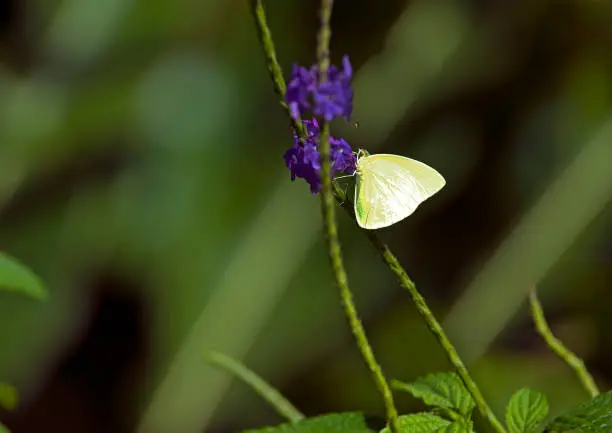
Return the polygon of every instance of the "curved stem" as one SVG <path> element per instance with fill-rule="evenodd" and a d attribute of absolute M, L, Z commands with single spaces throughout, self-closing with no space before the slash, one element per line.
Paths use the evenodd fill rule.
<path fill-rule="evenodd" d="M 505 429 L 487 403 L 482 393 L 468 371 L 453 345 L 447 336 L 438 320 L 437 320 L 424 299 L 417 289 L 414 283 L 407 274 L 397 259 L 386 245 L 372 232 L 367 232 L 368 237 L 372 243 L 381 254 L 384 261 L 387 265 L 398 278 L 401 286 L 407 290 L 411 297 L 418 311 L 424 319 L 428 327 L 444 350 L 449 360 L 455 369 L 473 398 L 480 413 L 491 425 L 498 433 L 505 433 Z"/>
<path fill-rule="evenodd" d="M 284 397 L 281 393 L 266 382 L 254 372 L 239 362 L 219 352 L 210 352 L 206 358 L 207 362 L 213 365 L 228 371 L 239 378 L 248 385 L 274 408 L 282 416 L 286 418 L 291 422 L 296 423 L 305 418 L 304 415 Z"/>
<path fill-rule="evenodd" d="M 531 288 L 529 292 L 529 296 L 532 316 L 538 333 L 544 340 L 548 347 L 574 370 L 580 381 L 583 386 L 592 398 L 599 395 L 599 390 L 593 378 L 585 366 L 584 361 L 567 348 L 559 339 L 554 336 L 546 320 L 543 310 L 536 293 L 535 289 Z"/>
<path fill-rule="evenodd" d="M 397 277 L 402 287 L 408 291 L 418 311 L 424 319 L 429 329 L 436 338 L 476 403 L 479 412 L 498 433 L 506 433 L 505 429 L 487 403 L 482 393 L 473 379 L 441 325 L 429 308 L 425 300 L 418 291 L 415 285 L 388 246 L 382 242 L 375 232 L 366 230 L 366 235 L 375 248 L 379 251 L 384 262 Z M 335 186 L 335 193 L 343 208 L 355 219 L 353 204 L 348 200 L 343 192 L 339 187 Z"/>

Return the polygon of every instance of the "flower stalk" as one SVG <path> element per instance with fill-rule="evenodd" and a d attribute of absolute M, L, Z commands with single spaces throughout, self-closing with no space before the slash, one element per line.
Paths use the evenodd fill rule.
<path fill-rule="evenodd" d="M 398 414 L 390 387 L 367 339 L 363 326 L 359 318 L 348 283 L 347 275 L 343 263 L 335 216 L 335 202 L 332 187 L 332 171 L 330 159 L 330 130 L 329 121 L 324 118 L 321 130 L 320 141 L 321 169 L 321 206 L 323 218 L 324 230 L 330 260 L 336 283 L 339 288 L 347 317 L 358 346 L 382 396 L 386 407 L 387 418 L 392 432 L 399 433 Z M 329 64 L 329 48 L 331 37 L 330 23 L 333 5 L 333 0 L 322 0 L 320 12 L 320 28 L 318 36 L 317 58 L 319 69 L 319 82 L 324 84 L 327 79 Z"/>
<path fill-rule="evenodd" d="M 471 376 L 452 343 L 426 302 L 405 270 L 386 244 L 381 241 L 374 231 L 365 230 L 366 235 L 381 257 L 387 266 L 397 277 L 401 287 L 408 291 L 418 312 L 422 316 L 431 332 L 437 340 L 474 400 L 479 412 L 498 433 L 506 433 L 505 429 L 485 400 L 484 396 Z M 336 194 L 342 207 L 355 219 L 353 204 L 340 188 L 336 187 Z"/>
<path fill-rule="evenodd" d="M 440 323 L 436 318 L 423 297 L 417 289 L 415 284 L 410 278 L 395 256 L 385 244 L 376 236 L 371 232 L 366 233 L 373 244 L 380 253 L 384 261 L 391 270 L 397 277 L 402 287 L 408 291 L 417 310 L 425 321 L 429 329 L 445 352 L 447 357 L 473 398 L 480 413 L 498 433 L 505 433 L 505 429 L 485 400 L 484 396 L 470 374 L 467 368 L 461 359 L 454 346 L 444 331 Z"/>
<path fill-rule="evenodd" d="M 342 260 L 335 219 L 334 198 L 355 219 L 353 205 L 346 195 L 331 179 L 329 126 L 326 120 L 322 125 L 320 137 L 322 198 L 322 209 L 326 239 L 336 282 L 339 287 L 351 328 L 364 358 L 384 399 L 391 430 L 398 433 L 397 412 L 389 385 L 375 358 L 355 309 Z M 366 231 L 367 236 L 391 271 L 397 276 L 401 286 L 408 291 L 418 311 L 442 347 L 475 401 L 479 411 L 498 433 L 506 433 L 505 429 L 486 402 L 483 395 L 471 376 L 446 334 L 412 281 L 397 259 L 373 231 Z M 308 139 L 308 134 L 295 112 L 285 101 L 286 85 L 274 51 L 261 0 L 252 0 L 254 5 L 254 13 L 265 55 L 268 63 L 268 67 L 276 92 L 280 97 L 282 106 L 292 120 L 292 124 L 299 140 L 304 141 Z M 331 37 L 330 22 L 333 0 L 322 0 L 320 15 L 321 25 L 318 37 L 317 52 L 320 82 L 325 82 L 329 65 L 329 44 Z"/>

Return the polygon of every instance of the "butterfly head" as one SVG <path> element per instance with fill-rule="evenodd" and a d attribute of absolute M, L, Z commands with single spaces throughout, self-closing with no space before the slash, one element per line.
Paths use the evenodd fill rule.
<path fill-rule="evenodd" d="M 364 149 L 359 149 L 356 153 L 355 151 L 356 159 L 357 159 L 356 164 L 356 168 L 355 172 L 357 175 L 360 171 L 360 160 L 364 158 L 370 156 L 370 153 Z"/>

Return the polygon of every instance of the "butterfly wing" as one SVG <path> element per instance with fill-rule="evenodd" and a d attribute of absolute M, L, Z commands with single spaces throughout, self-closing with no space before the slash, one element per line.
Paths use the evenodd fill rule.
<path fill-rule="evenodd" d="M 396 155 L 378 154 L 360 159 L 359 163 L 355 197 L 355 212 L 357 221 L 360 226 L 367 229 L 376 229 L 389 226 L 402 220 L 413 213 L 420 204 L 440 190 L 445 184 L 445 180 L 436 170 L 421 162 L 408 158 Z"/>

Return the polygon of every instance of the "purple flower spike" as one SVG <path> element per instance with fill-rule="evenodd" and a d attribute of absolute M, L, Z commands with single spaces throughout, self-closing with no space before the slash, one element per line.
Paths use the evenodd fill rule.
<path fill-rule="evenodd" d="M 312 121 L 303 121 L 308 136 L 304 144 L 301 144 L 297 136 L 294 133 L 294 145 L 284 153 L 284 158 L 287 166 L 290 170 L 292 182 L 297 178 L 304 178 L 309 185 L 313 194 L 319 193 L 321 186 L 321 181 L 320 177 L 321 161 L 318 147 L 319 143 L 319 125 L 314 118 Z M 343 139 L 336 139 L 330 136 L 330 156 L 332 171 L 332 180 L 337 172 L 344 172 L 348 174 L 354 174 L 355 170 L 356 158 L 352 151 L 351 146 Z"/>
<path fill-rule="evenodd" d="M 341 71 L 335 66 L 330 66 L 328 73 L 328 78 L 326 82 L 319 85 L 318 90 L 313 94 L 314 102 L 314 107 L 313 111 L 315 115 L 324 117 L 326 121 L 330 121 L 336 117 L 344 117 L 349 121 L 352 110 L 353 96 L 353 91 L 350 84 L 352 77 L 352 68 L 347 55 L 343 59 L 343 70 Z"/>
<path fill-rule="evenodd" d="M 343 70 L 331 64 L 328 70 L 327 79 L 324 83 L 319 83 L 318 69 L 316 65 L 308 69 L 294 64 L 291 78 L 289 82 L 286 94 L 286 101 L 290 108 L 291 115 L 295 119 L 303 116 L 308 109 L 312 109 L 313 114 L 323 117 L 328 122 L 337 117 L 344 117 L 349 121 L 352 110 L 353 98 L 353 91 L 350 84 L 352 79 L 352 68 L 348 56 L 343 56 Z"/>
<path fill-rule="evenodd" d="M 292 117 L 295 119 L 299 118 L 301 114 L 311 107 L 308 98 L 309 94 L 313 92 L 316 88 L 316 72 L 313 67 L 309 70 L 294 63 L 293 67 L 291 80 L 289 81 L 285 97 L 290 109 Z"/>
<path fill-rule="evenodd" d="M 303 146 L 297 143 L 284 154 L 284 158 L 287 166 L 291 172 L 291 178 L 293 182 L 296 177 L 305 179 L 310 184 L 312 193 L 315 194 L 319 192 L 321 187 L 321 183 L 319 174 L 320 166 L 318 151 L 312 142 L 308 142 Z"/>

